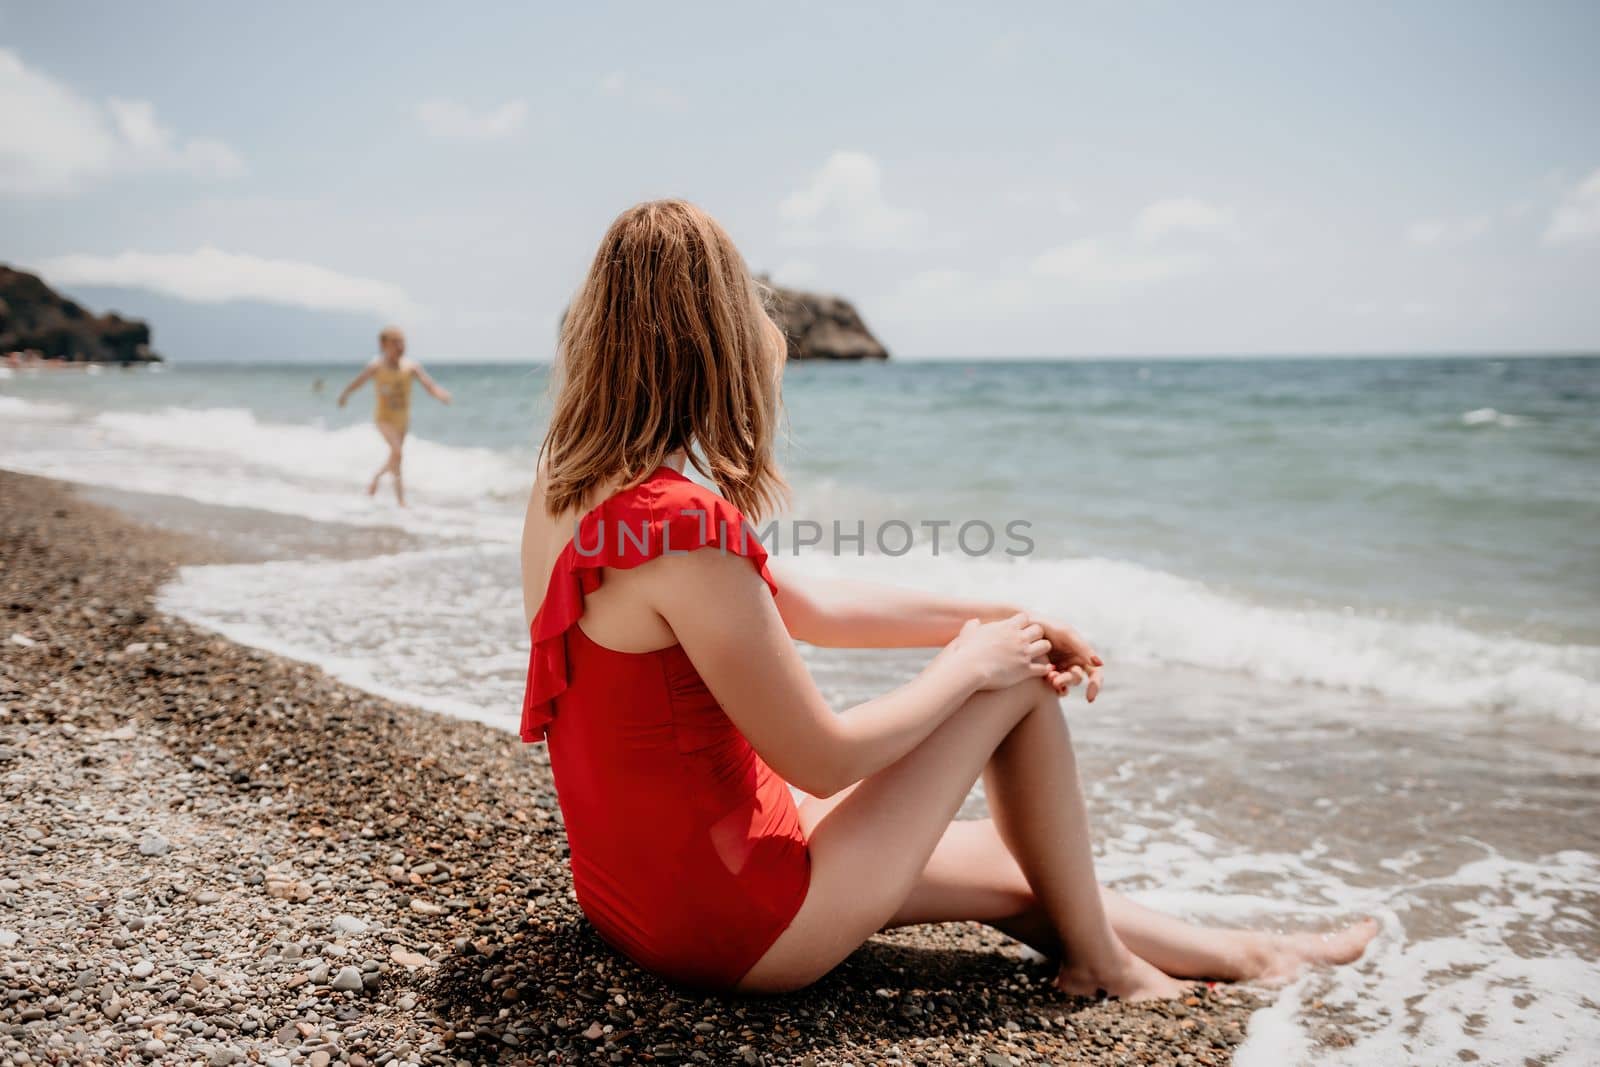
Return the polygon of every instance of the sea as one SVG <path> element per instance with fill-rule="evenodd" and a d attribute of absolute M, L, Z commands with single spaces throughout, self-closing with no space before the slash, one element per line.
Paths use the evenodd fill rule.
<path fill-rule="evenodd" d="M 1143 901 L 1200 920 L 1278 929 L 1322 929 L 1370 913 L 1382 931 L 1359 965 L 1297 979 L 1254 1016 L 1240 1064 L 1589 1063 L 1600 1061 L 1600 358 L 1459 358 L 950 361 L 791 365 L 786 371 L 780 460 L 793 490 L 776 555 L 796 573 L 849 576 L 1019 604 L 1077 625 L 1109 662 L 1103 698 L 1065 704 L 1087 779 L 1103 877 Z M 513 731 L 527 657 L 515 547 L 552 388 L 545 363 L 432 366 L 456 402 L 445 408 L 417 390 L 405 465 L 409 508 L 363 490 L 385 455 L 364 392 L 341 410 L 334 399 L 358 364 L 180 365 L 0 376 L 0 467 L 78 482 L 156 522 L 204 527 L 249 548 L 240 564 L 185 567 L 161 594 L 163 608 L 237 640 L 320 664 L 355 686 Z M 909 679 L 927 653 L 801 649 L 826 697 L 840 710 Z M 984 812 L 978 788 L 966 814 Z"/>

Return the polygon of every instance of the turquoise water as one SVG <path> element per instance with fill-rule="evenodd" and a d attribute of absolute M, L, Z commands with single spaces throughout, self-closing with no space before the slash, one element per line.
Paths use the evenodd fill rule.
<path fill-rule="evenodd" d="M 1043 557 L 1099 556 L 1153 567 L 1266 603 L 1458 621 L 1467 626 L 1542 640 L 1600 642 L 1600 358 L 1581 359 L 899 363 L 845 366 L 791 365 L 785 379 L 788 438 L 782 450 L 801 515 L 844 520 L 1025 519 Z M 166 373 L 0 382 L 0 393 L 98 410 L 147 414 L 244 408 L 257 423 L 332 430 L 362 424 L 369 415 L 370 391 L 341 412 L 332 403 L 351 366 L 183 366 Z M 543 426 L 548 386 L 547 369 L 493 365 L 435 367 L 458 401 L 447 409 L 416 393 L 414 433 L 426 441 L 491 450 L 509 476 L 486 490 L 515 496 L 515 470 L 527 468 Z M 315 449 L 307 448 L 304 474 L 317 475 Z M 227 431 L 227 426 L 195 427 L 196 438 Z M 332 472 L 358 481 L 354 466 Z"/>

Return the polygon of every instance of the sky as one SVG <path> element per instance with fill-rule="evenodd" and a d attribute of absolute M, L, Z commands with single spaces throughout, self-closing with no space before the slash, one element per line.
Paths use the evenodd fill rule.
<path fill-rule="evenodd" d="M 473 4 L 0 3 L 0 261 L 34 271 L 90 305 L 149 317 L 157 346 L 173 359 L 351 359 L 373 350 L 378 325 L 399 322 L 423 360 L 548 360 L 556 322 L 611 218 L 639 199 L 681 195 L 707 208 L 732 234 L 755 271 L 850 299 L 897 358 L 1600 351 L 1600 5 L 1590 3 L 1042 4 Z"/>

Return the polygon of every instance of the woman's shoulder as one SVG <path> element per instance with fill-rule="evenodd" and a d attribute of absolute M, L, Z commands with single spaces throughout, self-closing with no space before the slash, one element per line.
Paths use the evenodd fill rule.
<path fill-rule="evenodd" d="M 683 557 L 705 548 L 720 549 L 719 555 L 743 557 L 753 563 L 770 586 L 772 581 L 766 567 L 767 553 L 757 530 L 733 504 L 716 492 L 669 468 L 662 468 L 639 484 L 614 495 L 583 519 L 572 547 L 599 566 L 628 569 L 665 557 Z"/>
<path fill-rule="evenodd" d="M 674 524 L 686 518 L 697 521 L 706 516 L 730 524 L 744 524 L 746 520 L 736 507 L 715 490 L 699 483 L 670 467 L 661 467 L 637 483 L 612 494 L 597 510 L 614 516 L 624 514 L 662 524 Z"/>

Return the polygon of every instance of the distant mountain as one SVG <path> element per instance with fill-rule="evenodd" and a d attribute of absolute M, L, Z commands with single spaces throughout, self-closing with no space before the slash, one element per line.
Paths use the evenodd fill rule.
<path fill-rule="evenodd" d="M 125 318 L 115 313 L 95 315 L 76 302 L 57 293 L 38 276 L 0 264 L 0 353 L 23 352 L 46 358 L 79 362 L 158 363 L 162 358 L 150 348 L 151 330 L 143 320 Z"/>

